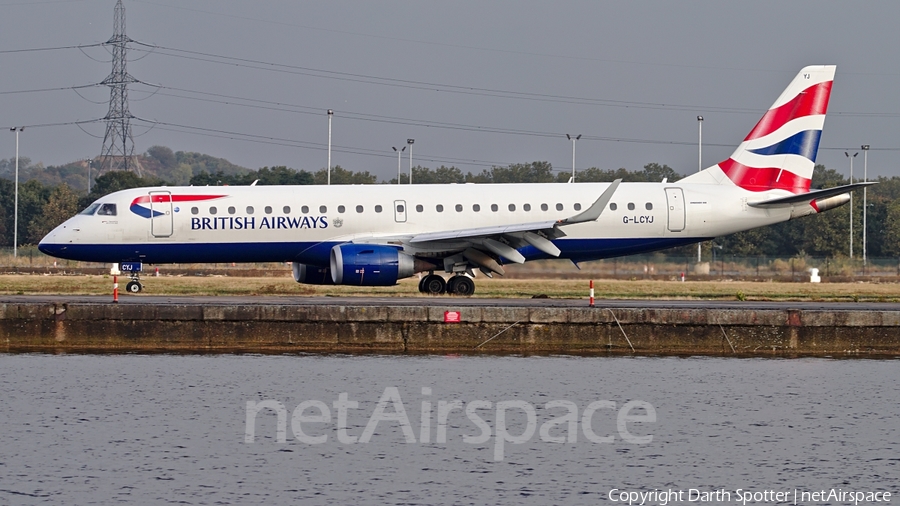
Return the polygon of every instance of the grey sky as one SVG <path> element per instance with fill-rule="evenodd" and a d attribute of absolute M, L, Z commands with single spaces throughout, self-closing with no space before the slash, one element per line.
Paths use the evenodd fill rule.
<path fill-rule="evenodd" d="M 164 123 L 302 142 L 247 142 L 240 136 L 190 130 L 179 132 L 134 121 L 136 152 L 156 144 L 223 157 L 250 168 L 279 165 L 314 171 L 326 166 L 327 108 L 333 109 L 333 163 L 352 170 L 367 170 L 386 180 L 396 176 L 397 158 L 390 149 L 415 137 L 413 163 L 433 167 L 443 164 L 478 173 L 487 166 L 546 160 L 559 170 L 571 171 L 571 145 L 564 133 L 585 135 L 577 144 L 577 167 L 638 169 L 649 162 L 666 163 L 684 174 L 697 170 L 697 115 L 703 115 L 704 167 L 726 158 L 802 66 L 835 63 L 838 69 L 818 162 L 847 172 L 844 150 L 870 143 L 869 175 L 900 175 L 895 155 L 900 151 L 900 30 L 900 2 L 776 1 L 731 2 L 467 1 L 441 2 L 387 1 L 376 2 L 260 0 L 125 0 L 129 37 L 148 44 L 243 59 L 225 64 L 186 58 L 212 58 L 160 49 L 153 53 L 130 51 L 129 73 L 140 80 L 169 87 L 150 97 L 146 86 L 132 87 L 130 109 L 135 116 Z M 0 0 L 0 51 L 106 42 L 112 34 L 114 0 Z M 0 92 L 76 86 L 100 82 L 111 72 L 105 48 L 0 54 Z M 74 90 L 0 95 L 0 126 L 33 125 L 99 118 L 107 114 L 108 88 Z M 29 128 L 21 136 L 21 154 L 49 165 L 97 155 L 102 141 L 74 126 Z M 238 100 L 175 91 L 170 88 L 253 99 L 252 107 L 226 105 Z M 0 157 L 14 155 L 14 136 L 8 131 L 0 140 Z M 103 137 L 103 124 L 84 125 L 89 134 Z M 862 175 L 862 155 L 853 169 Z"/>

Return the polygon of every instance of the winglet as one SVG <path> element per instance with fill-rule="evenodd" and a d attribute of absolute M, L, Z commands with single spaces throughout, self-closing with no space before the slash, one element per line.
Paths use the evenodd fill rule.
<path fill-rule="evenodd" d="M 558 225 L 566 225 L 593 221 L 597 220 L 608 204 L 622 180 L 621 178 L 613 181 L 610 185 L 592 205 L 588 209 L 577 215 L 569 218 L 558 221 Z"/>

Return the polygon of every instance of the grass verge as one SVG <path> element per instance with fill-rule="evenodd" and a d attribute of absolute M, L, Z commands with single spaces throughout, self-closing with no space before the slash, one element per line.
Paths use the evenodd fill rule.
<path fill-rule="evenodd" d="M 599 279 L 594 282 L 596 299 L 692 299 L 770 301 L 900 301 L 900 285 L 893 283 L 798 283 L 697 281 L 607 280 Z M 163 295 L 192 295 L 215 296 L 242 295 L 317 296 L 371 296 L 418 297 L 417 278 L 407 279 L 392 287 L 321 286 L 296 284 L 291 278 L 210 276 L 206 277 L 172 276 L 150 277 L 143 278 L 144 290 L 140 295 L 121 294 L 122 296 Z M 101 295 L 112 294 L 112 277 L 107 275 L 0 275 L 0 295 L 38 295 L 42 294 Z M 475 297 L 498 298 L 526 298 L 543 295 L 553 298 L 588 298 L 588 284 L 587 280 L 567 280 L 489 279 L 478 277 Z M 124 292 L 128 277 L 119 277 L 120 292 Z"/>

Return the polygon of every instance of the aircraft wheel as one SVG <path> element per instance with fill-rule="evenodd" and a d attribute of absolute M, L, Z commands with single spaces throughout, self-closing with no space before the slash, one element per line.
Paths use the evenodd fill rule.
<path fill-rule="evenodd" d="M 436 295 L 443 294 L 447 288 L 447 284 L 441 276 L 435 274 L 431 274 L 422 279 L 422 292 L 427 294 Z"/>
<path fill-rule="evenodd" d="M 418 284 L 418 291 L 421 293 L 425 293 L 425 282 L 428 278 L 428 276 L 423 276 L 420 280 Z"/>
<path fill-rule="evenodd" d="M 473 280 L 466 276 L 455 276 L 448 282 L 448 293 L 463 296 L 470 296 L 474 294 L 475 290 L 475 284 Z"/>
<path fill-rule="evenodd" d="M 133 294 L 141 292 L 142 288 L 142 284 L 140 282 L 136 281 L 130 281 L 126 286 L 126 291 Z"/>

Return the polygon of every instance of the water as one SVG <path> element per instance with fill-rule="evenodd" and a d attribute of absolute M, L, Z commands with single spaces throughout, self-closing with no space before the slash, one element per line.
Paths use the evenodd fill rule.
<path fill-rule="evenodd" d="M 896 503 L 900 470 L 900 392 L 897 360 L 663 358 L 338 356 L 0 355 L 0 504 L 291 504 L 609 504 L 609 491 L 683 490 L 685 504 L 689 489 L 732 491 L 729 504 L 740 504 L 733 491 L 797 490 L 890 491 Z M 566 412 L 542 407 L 550 400 L 570 401 L 577 409 L 576 443 L 543 441 L 538 431 L 524 444 L 504 444 L 502 459 L 496 460 L 496 437 L 479 444 L 464 443 L 462 435 L 478 435 L 479 427 L 460 410 L 447 415 L 446 442 L 437 444 L 437 404 L 452 401 L 490 401 L 492 408 L 475 410 L 495 435 L 498 425 L 496 403 L 517 400 L 533 404 L 539 425 Z M 360 437 L 387 388 L 397 387 L 416 443 L 407 443 L 400 422 L 380 422 L 368 443 L 344 444 L 337 440 L 335 403 L 343 391 L 360 406 L 348 412 L 348 436 Z M 291 427 L 291 411 L 306 400 L 320 400 L 332 409 L 331 423 L 304 423 L 305 434 L 329 436 L 325 444 L 313 445 L 297 441 Z M 278 443 L 275 411 L 263 410 L 256 419 L 254 443 L 245 443 L 247 401 L 282 402 L 287 413 L 287 442 Z M 626 423 L 626 436 L 653 436 L 650 443 L 626 442 L 617 426 L 617 410 L 629 401 L 645 401 L 655 410 L 656 422 Z M 593 443 L 585 437 L 580 418 L 591 401 L 614 401 L 616 409 L 597 409 L 591 427 L 597 436 L 612 436 L 612 443 Z M 528 417 L 523 409 L 507 409 L 505 425 L 514 437 L 526 430 Z M 423 401 L 432 403 L 428 443 L 422 443 L 420 416 Z M 564 424 L 547 433 L 552 436 L 567 436 Z M 644 408 L 629 413 L 648 415 Z"/>

